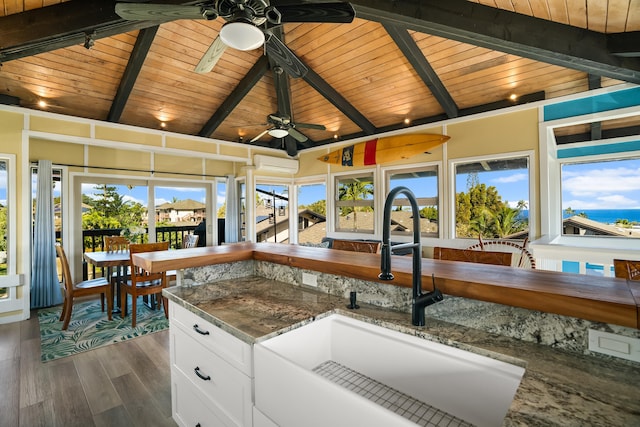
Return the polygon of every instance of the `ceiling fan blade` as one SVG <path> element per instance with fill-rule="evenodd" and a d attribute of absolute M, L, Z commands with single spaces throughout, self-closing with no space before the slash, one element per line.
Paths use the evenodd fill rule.
<path fill-rule="evenodd" d="M 292 157 L 296 156 L 298 152 L 297 144 L 295 139 L 288 135 L 284 139 L 284 141 L 285 149 L 288 155 Z"/>
<path fill-rule="evenodd" d="M 288 129 L 289 135 L 299 142 L 305 142 L 309 139 L 307 137 L 295 129 L 295 128 L 292 127 Z"/>
<path fill-rule="evenodd" d="M 285 125 L 290 123 L 290 119 L 286 116 L 280 116 L 273 114 L 269 114 L 268 116 L 268 120 L 270 120 L 274 123 L 276 123 L 285 124 Z"/>
<path fill-rule="evenodd" d="M 265 130 L 258 135 L 252 139 L 251 140 L 250 142 L 254 142 L 261 138 L 264 135 L 270 130 L 268 129 L 266 130 Z"/>
<path fill-rule="evenodd" d="M 295 125 L 295 127 L 305 128 L 321 130 L 326 130 L 326 127 L 323 125 L 318 124 L 302 123 L 296 122 Z"/>
<path fill-rule="evenodd" d="M 208 49 L 204 54 L 199 62 L 195 68 L 194 72 L 202 74 L 210 72 L 214 67 L 225 51 L 227 46 L 222 41 L 219 35 L 212 43 Z"/>
<path fill-rule="evenodd" d="M 218 15 L 216 11 L 211 7 L 193 6 L 187 6 L 164 4 L 136 3 L 128 3 L 116 3 L 115 8 L 115 12 L 122 18 L 126 20 L 144 20 L 167 21 L 182 19 L 208 19 L 206 20 L 216 19 Z"/>
<path fill-rule="evenodd" d="M 355 11 L 350 3 L 342 2 L 332 2 L 330 3 L 310 3 L 283 5 L 279 5 L 267 8 L 266 13 L 267 17 L 270 21 L 275 20 L 280 20 L 273 23 L 304 22 L 341 23 L 348 23 L 352 22 L 355 16 Z"/>
<path fill-rule="evenodd" d="M 292 51 L 277 37 L 271 34 L 267 38 L 265 42 L 265 49 L 270 58 L 278 65 L 282 67 L 287 74 L 294 78 L 300 78 L 307 74 L 308 69 Z"/>

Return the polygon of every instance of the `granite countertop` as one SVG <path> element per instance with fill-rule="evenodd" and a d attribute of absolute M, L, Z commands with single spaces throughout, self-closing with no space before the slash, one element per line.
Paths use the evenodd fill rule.
<path fill-rule="evenodd" d="M 337 312 L 408 333 L 525 366 L 526 371 L 509 411 L 504 421 L 504 426 L 640 426 L 640 366 L 636 363 L 614 359 L 575 354 L 474 329 L 429 318 L 427 309 L 427 325 L 423 327 L 412 327 L 409 313 L 395 311 L 361 303 L 358 310 L 347 310 L 348 301 L 342 297 L 319 292 L 311 288 L 291 285 L 257 276 L 250 276 L 190 287 L 174 287 L 163 290 L 166 297 L 247 343 L 251 344 L 285 332 L 322 316 Z"/>

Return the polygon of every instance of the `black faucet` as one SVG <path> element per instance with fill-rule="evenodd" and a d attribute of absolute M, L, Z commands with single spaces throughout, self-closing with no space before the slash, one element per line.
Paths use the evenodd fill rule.
<path fill-rule="evenodd" d="M 433 285 L 434 290 L 432 292 L 422 293 L 422 287 L 421 283 L 422 275 L 422 269 L 420 233 L 420 216 L 417 201 L 412 191 L 406 187 L 400 186 L 390 191 L 386 199 L 384 209 L 383 232 L 383 240 L 381 250 L 381 272 L 378 277 L 383 280 L 393 280 L 394 276 L 391 272 L 391 256 L 393 251 L 399 249 L 411 248 L 413 257 L 412 280 L 412 324 L 416 326 L 425 326 L 425 307 L 443 300 L 443 294 L 436 288 L 434 275 L 432 275 Z M 399 193 L 403 193 L 407 198 L 411 205 L 413 217 L 413 243 L 403 243 L 390 246 L 391 211 L 394 200 Z"/>

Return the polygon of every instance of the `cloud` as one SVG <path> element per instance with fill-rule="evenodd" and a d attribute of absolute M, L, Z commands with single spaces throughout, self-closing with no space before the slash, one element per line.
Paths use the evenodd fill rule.
<path fill-rule="evenodd" d="M 528 181 L 528 174 L 526 173 L 515 173 L 510 175 L 498 178 L 492 180 L 492 182 L 499 183 L 507 183 L 524 182 Z"/>
<path fill-rule="evenodd" d="M 640 170 L 620 167 L 618 168 L 610 168 L 596 169 L 579 173 L 575 172 L 563 172 L 563 177 L 562 182 L 563 190 L 572 194 L 590 196 L 600 194 L 610 193 L 614 188 L 616 192 L 625 192 L 640 191 Z"/>

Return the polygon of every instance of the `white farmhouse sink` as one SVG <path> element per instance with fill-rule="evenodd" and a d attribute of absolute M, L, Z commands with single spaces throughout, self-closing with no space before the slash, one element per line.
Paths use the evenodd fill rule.
<path fill-rule="evenodd" d="M 254 345 L 255 406 L 280 426 L 371 426 L 436 425 L 427 423 L 421 415 L 427 409 L 439 412 L 434 419 L 449 415 L 477 426 L 500 426 L 511 403 L 524 373 L 524 368 L 466 351 L 384 328 L 337 314 L 333 314 L 281 335 Z M 414 419 L 423 418 L 415 423 L 384 406 L 393 408 L 393 403 L 380 401 L 393 393 L 405 395 L 396 405 L 403 406 L 413 405 Z M 368 377 L 363 385 L 376 397 L 366 398 L 356 393 L 358 380 L 348 385 L 339 385 L 335 382 L 349 382 L 343 368 L 354 371 L 358 377 Z M 313 371 L 326 366 L 328 361 L 330 365 L 338 364 L 337 379 L 330 380 Z"/>

